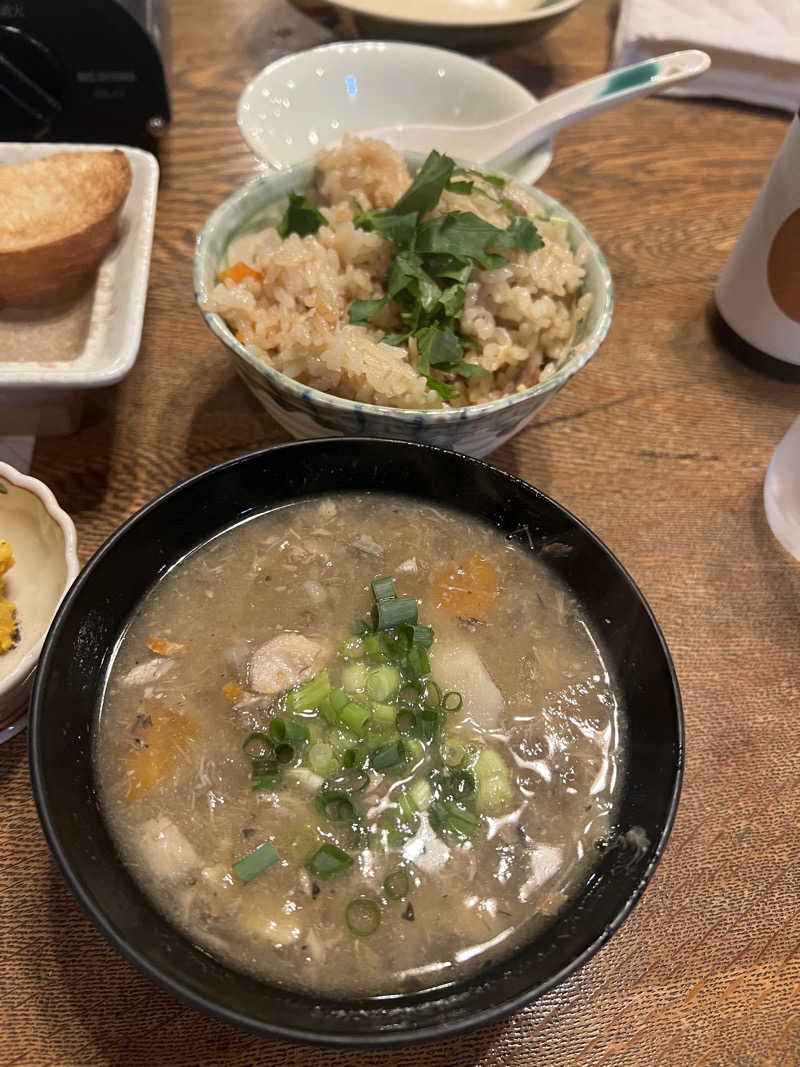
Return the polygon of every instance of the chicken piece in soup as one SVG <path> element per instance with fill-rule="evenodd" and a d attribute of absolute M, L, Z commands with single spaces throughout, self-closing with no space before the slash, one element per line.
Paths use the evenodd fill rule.
<path fill-rule="evenodd" d="M 265 980 L 333 996 L 388 994 L 447 984 L 487 966 L 542 930 L 582 886 L 614 824 L 624 752 L 623 717 L 601 651 L 565 585 L 524 546 L 471 517 L 403 497 L 344 494 L 296 503 L 249 520 L 216 536 L 184 559 L 145 597 L 122 639 L 107 681 L 96 736 L 96 769 L 104 811 L 122 855 L 147 895 L 189 939 L 231 966 Z"/>

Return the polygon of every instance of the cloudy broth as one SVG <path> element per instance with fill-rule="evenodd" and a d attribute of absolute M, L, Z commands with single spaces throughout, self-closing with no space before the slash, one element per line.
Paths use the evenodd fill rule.
<path fill-rule="evenodd" d="M 123 858 L 146 894 L 189 939 L 223 961 L 260 978 L 333 996 L 395 993 L 452 982 L 507 954 L 549 923 L 583 884 L 597 857 L 597 843 L 613 831 L 624 755 L 623 715 L 598 647 L 564 584 L 525 547 L 469 516 L 402 497 L 343 494 L 306 500 L 254 518 L 221 534 L 181 561 L 144 599 L 120 643 L 107 683 L 96 736 L 96 770 L 104 812 Z M 418 622 L 374 630 L 373 604 L 389 619 L 412 603 L 418 601 Z"/>

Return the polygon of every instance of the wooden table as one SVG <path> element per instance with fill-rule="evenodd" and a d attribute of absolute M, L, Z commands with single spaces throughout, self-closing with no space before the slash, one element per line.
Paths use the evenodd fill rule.
<path fill-rule="evenodd" d="M 559 136 L 555 162 L 540 184 L 583 218 L 607 254 L 615 280 L 617 304 L 612 330 L 599 353 L 531 426 L 490 458 L 540 487 L 583 518 L 626 564 L 648 598 L 672 648 L 685 700 L 688 758 L 682 801 L 669 847 L 645 897 L 614 939 L 578 974 L 511 1020 L 460 1040 L 393 1054 L 341 1054 L 279 1045 L 245 1035 L 187 1009 L 118 958 L 74 903 L 55 868 L 38 827 L 28 780 L 24 734 L 0 749 L 0 1063 L 38 1065 L 363 1065 L 594 1067 L 789 1067 L 800 1064 L 800 570 L 773 540 L 762 513 L 762 481 L 772 450 L 800 408 L 800 386 L 767 378 L 733 359 L 713 340 L 708 320 L 713 287 L 788 126 L 788 116 L 720 103 L 651 99 L 596 118 Z M 84 560 L 136 508 L 177 480 L 216 462 L 285 439 L 285 433 L 256 406 L 193 304 L 190 269 L 194 237 L 212 208 L 254 171 L 254 160 L 239 137 L 234 116 L 237 95 L 249 76 L 281 54 L 326 40 L 330 33 L 284 4 L 266 0 L 174 0 L 174 122 L 160 149 L 162 180 L 143 344 L 136 367 L 122 386 L 90 396 L 81 430 L 72 438 L 39 440 L 32 466 L 76 520 Z M 615 4 L 589 0 L 542 42 L 492 60 L 536 91 L 549 91 L 606 68 Z"/>

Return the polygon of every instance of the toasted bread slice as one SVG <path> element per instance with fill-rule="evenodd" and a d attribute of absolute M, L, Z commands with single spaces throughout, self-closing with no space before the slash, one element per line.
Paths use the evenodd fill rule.
<path fill-rule="evenodd" d="M 0 305 L 17 305 L 61 295 L 74 289 L 94 271 L 115 235 L 119 214 L 131 184 L 131 168 L 123 152 L 113 151 L 60 152 L 40 159 L 0 166 Z"/>

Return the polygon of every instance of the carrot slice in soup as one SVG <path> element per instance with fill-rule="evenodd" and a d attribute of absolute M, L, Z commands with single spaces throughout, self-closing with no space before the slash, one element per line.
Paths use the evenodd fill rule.
<path fill-rule="evenodd" d="M 163 637 L 155 635 L 150 635 L 147 640 L 147 645 L 150 650 L 159 655 L 166 656 L 185 650 L 185 645 L 173 642 Z"/>
<path fill-rule="evenodd" d="M 176 766 L 185 753 L 186 746 L 197 738 L 200 732 L 196 723 L 184 716 L 173 712 L 157 701 L 149 700 L 144 703 L 133 734 L 133 747 L 126 747 L 120 751 L 120 772 L 126 783 L 126 802 L 131 803 L 149 790 Z"/>
<path fill-rule="evenodd" d="M 228 279 L 232 280 L 235 284 L 241 283 L 245 278 L 250 277 L 258 281 L 262 281 L 262 274 L 241 261 L 220 272 L 219 277 L 220 282 L 224 283 Z"/>
<path fill-rule="evenodd" d="M 499 590 L 499 580 L 495 568 L 484 558 L 476 553 L 461 562 L 459 566 L 453 570 L 440 574 L 434 583 L 433 593 L 437 606 L 450 615 L 466 619 L 471 618 L 485 620 L 493 609 Z"/>

